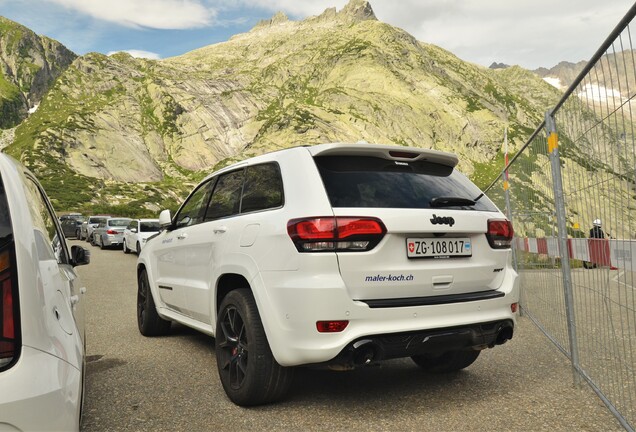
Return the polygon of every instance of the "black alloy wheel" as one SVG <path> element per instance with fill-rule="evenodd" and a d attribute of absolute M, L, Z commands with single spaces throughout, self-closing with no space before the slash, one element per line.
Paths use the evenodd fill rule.
<path fill-rule="evenodd" d="M 236 307 L 230 306 L 224 310 L 219 324 L 223 334 L 218 336 L 221 340 L 218 346 L 223 352 L 222 357 L 224 361 L 221 368 L 227 376 L 228 382 L 232 389 L 236 390 L 240 389 L 244 382 L 246 377 L 249 358 L 249 344 L 247 338 L 245 324 L 239 312 Z"/>
<path fill-rule="evenodd" d="M 145 268 L 139 273 L 138 280 L 137 311 L 137 316 L 138 328 L 141 334 L 145 336 L 159 336 L 167 334 L 171 325 L 171 321 L 162 319 L 157 313 L 155 305 L 150 288 L 147 274 Z"/>
<path fill-rule="evenodd" d="M 253 406 L 278 401 L 285 397 L 292 382 L 294 373 L 294 368 L 280 366 L 276 361 L 269 346 L 255 300 L 251 291 L 245 288 L 230 291 L 221 303 L 215 331 L 215 349 L 218 372 L 223 387 L 230 400 L 239 406 Z"/>

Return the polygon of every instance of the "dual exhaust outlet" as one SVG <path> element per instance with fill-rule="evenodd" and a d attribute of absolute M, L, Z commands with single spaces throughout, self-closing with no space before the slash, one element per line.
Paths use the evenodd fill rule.
<path fill-rule="evenodd" d="M 417 352 L 410 353 L 409 347 L 410 343 L 406 346 L 402 355 L 396 355 L 397 353 L 387 353 L 380 342 L 373 339 L 362 339 L 352 344 L 350 350 L 350 368 L 360 367 L 372 364 L 374 362 L 390 358 L 398 358 L 417 354 Z M 486 344 L 474 343 L 468 343 L 465 348 L 477 348 L 493 347 L 498 345 L 502 345 L 513 337 L 513 326 L 508 321 L 500 324 L 495 332 L 487 334 L 473 335 L 477 338 L 470 338 L 477 343 L 476 339 L 490 339 Z M 425 344 L 429 341 L 439 338 L 444 338 L 448 333 L 439 334 L 416 338 L 419 344 Z M 454 344 L 449 343 L 448 349 L 462 349 L 460 348 L 455 348 Z M 439 350 L 444 350 L 441 346 Z"/>

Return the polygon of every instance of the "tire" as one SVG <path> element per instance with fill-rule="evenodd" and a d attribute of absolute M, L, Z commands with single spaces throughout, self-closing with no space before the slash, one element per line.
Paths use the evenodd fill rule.
<path fill-rule="evenodd" d="M 237 289 L 229 293 L 222 302 L 216 325 L 215 350 L 219 376 L 224 389 L 229 399 L 239 406 L 254 406 L 279 401 L 285 397 L 293 380 L 294 369 L 280 366 L 274 358 L 267 340 L 253 295 L 249 289 Z"/>
<path fill-rule="evenodd" d="M 96 235 L 92 234 L 90 239 L 90 243 L 92 246 L 96 246 L 95 236 Z"/>
<path fill-rule="evenodd" d="M 137 311 L 137 316 L 138 328 L 141 334 L 148 337 L 164 335 L 168 333 L 171 325 L 171 321 L 162 319 L 157 313 L 155 304 L 151 293 L 146 270 L 144 269 L 139 273 L 138 280 Z"/>
<path fill-rule="evenodd" d="M 79 229 L 75 231 L 75 235 L 76 239 L 82 240 L 81 239 L 81 232 Z"/>
<path fill-rule="evenodd" d="M 139 242 L 137 242 L 136 245 L 136 254 L 139 255 L 141 251 L 141 247 Z"/>
<path fill-rule="evenodd" d="M 124 239 L 123 244 L 123 250 L 124 254 L 129 254 L 131 252 L 129 248 L 128 250 L 126 243 Z"/>
<path fill-rule="evenodd" d="M 413 356 L 411 358 L 416 364 L 426 372 L 435 373 L 448 373 L 458 371 L 471 365 L 478 357 L 481 351 L 475 350 L 457 350 L 455 351 L 450 351 L 440 354 L 428 354 Z"/>

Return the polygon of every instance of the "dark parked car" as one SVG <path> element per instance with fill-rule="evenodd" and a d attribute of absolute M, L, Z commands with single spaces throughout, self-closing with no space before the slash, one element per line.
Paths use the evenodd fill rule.
<path fill-rule="evenodd" d="M 61 217 L 61 225 L 63 232 L 66 237 L 73 237 L 80 238 L 80 232 L 82 224 L 86 218 L 83 216 L 77 216 L 73 215 L 72 217 Z"/>

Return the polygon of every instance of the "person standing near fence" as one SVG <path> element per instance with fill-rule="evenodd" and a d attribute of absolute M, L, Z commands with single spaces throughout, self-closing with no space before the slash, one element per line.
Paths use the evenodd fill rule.
<path fill-rule="evenodd" d="M 602 229 L 602 224 L 600 219 L 595 219 L 593 222 L 593 226 L 590 230 L 590 238 L 596 238 L 601 239 L 605 238 L 605 235 L 603 230 Z"/>
<path fill-rule="evenodd" d="M 602 223 L 600 219 L 595 219 L 593 222 L 593 226 L 590 230 L 590 235 L 588 236 L 592 239 L 605 239 L 605 234 L 602 228 Z M 583 262 L 585 269 L 595 268 L 597 267 L 597 263 L 587 262 Z"/>

